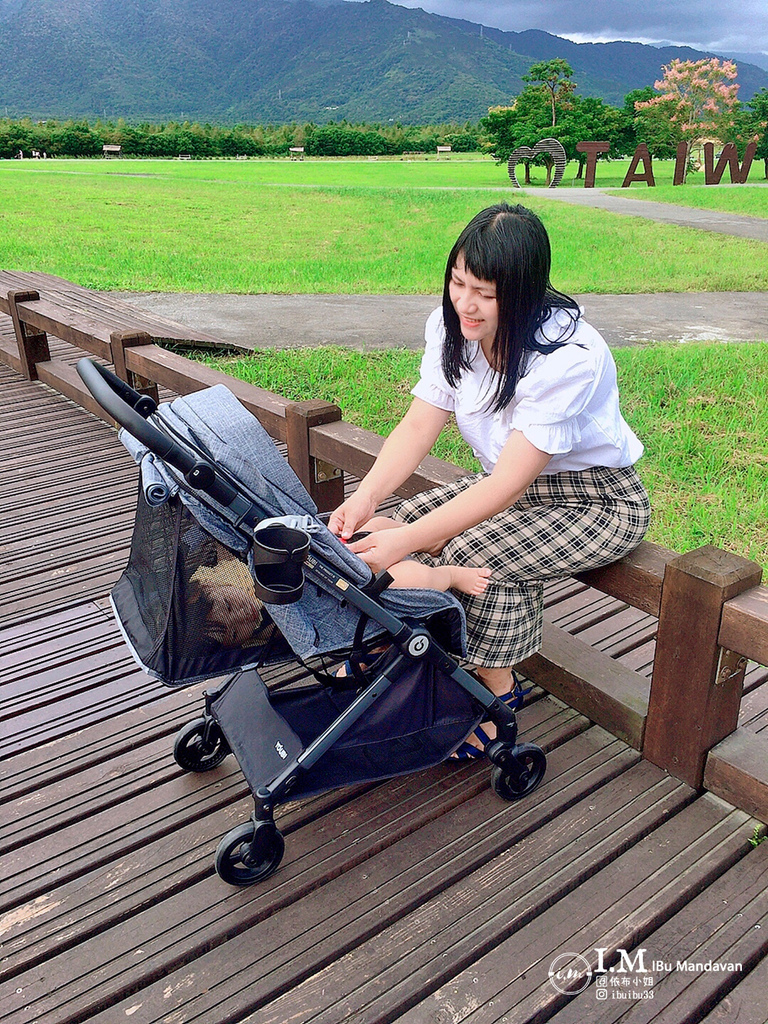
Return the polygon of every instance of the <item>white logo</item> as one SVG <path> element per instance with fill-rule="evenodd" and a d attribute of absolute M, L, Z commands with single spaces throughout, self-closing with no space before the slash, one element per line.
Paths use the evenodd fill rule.
<path fill-rule="evenodd" d="M 287 751 L 280 741 L 276 741 L 275 748 L 281 759 L 287 759 L 288 755 Z"/>
<path fill-rule="evenodd" d="M 408 653 L 414 657 L 420 657 L 425 653 L 429 645 L 428 637 L 423 636 L 417 636 L 411 639 L 408 644 Z"/>
<path fill-rule="evenodd" d="M 566 995 L 575 995 L 585 990 L 591 981 L 592 971 L 588 960 L 580 954 L 566 952 L 557 956 L 552 962 L 549 969 L 549 978 L 554 988 L 560 993 Z"/>

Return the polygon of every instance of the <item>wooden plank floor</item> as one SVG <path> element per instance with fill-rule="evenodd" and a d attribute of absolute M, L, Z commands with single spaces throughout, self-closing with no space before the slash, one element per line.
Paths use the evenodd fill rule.
<path fill-rule="evenodd" d="M 279 871 L 264 884 L 234 891 L 215 875 L 212 856 L 220 836 L 249 816 L 253 804 L 234 758 L 207 775 L 184 775 L 170 755 L 175 731 L 200 711 L 202 686 L 170 691 L 138 671 L 122 644 L 105 598 L 126 557 L 136 485 L 135 470 L 110 429 L 49 390 L 0 367 L 0 434 L 3 440 L 2 507 L 0 782 L 4 811 L 0 825 L 0 1021 L 16 1024 L 300 1022 L 521 1022 L 761 1020 L 768 1018 L 766 977 L 768 846 L 748 843 L 756 822 L 714 796 L 696 794 L 582 716 L 539 691 L 519 715 L 522 735 L 548 750 L 548 774 L 535 796 L 509 805 L 492 793 L 483 763 L 445 765 L 376 786 L 355 787 L 279 808 L 287 851 Z M 647 675 L 651 671 L 655 620 L 571 580 L 548 588 L 547 617 Z M 597 974 L 582 994 L 563 994 L 549 978 L 554 965 L 583 954 L 595 969 L 597 948 L 609 973 Z M 753 666 L 741 717 L 757 729 L 765 726 L 764 671 Z M 741 965 L 721 972 L 678 969 L 678 963 Z M 283 665 L 269 671 L 269 682 L 298 670 Z"/>

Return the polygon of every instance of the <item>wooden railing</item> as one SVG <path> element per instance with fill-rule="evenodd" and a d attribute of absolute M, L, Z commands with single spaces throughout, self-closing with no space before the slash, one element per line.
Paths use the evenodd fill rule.
<path fill-rule="evenodd" d="M 581 581 L 658 619 L 655 660 L 650 680 L 554 625 L 546 622 L 542 650 L 520 666 L 535 682 L 641 752 L 645 757 L 695 788 L 704 787 L 768 821 L 768 739 L 737 726 L 745 672 L 749 660 L 768 665 L 768 588 L 761 586 L 761 567 L 739 556 L 708 546 L 681 555 L 645 541 L 629 556 L 605 568 L 580 574 Z M 83 386 L 70 361 L 51 358 L 46 334 L 66 340 L 114 365 L 118 374 L 135 386 L 154 392 L 160 387 L 181 395 L 223 382 L 276 440 L 286 443 L 289 462 L 322 511 L 333 508 L 343 499 L 344 473 L 360 477 L 372 466 L 384 438 L 344 422 L 340 408 L 322 401 L 292 402 L 154 344 L 148 331 L 132 331 L 77 314 L 70 304 L 65 311 L 36 296 L 18 294 L 0 298 L 0 308 L 10 315 L 14 332 L 0 330 L 0 357 L 28 378 L 42 381 L 102 418 L 108 418 Z M 460 468 L 429 456 L 399 491 L 404 497 L 464 474 Z"/>

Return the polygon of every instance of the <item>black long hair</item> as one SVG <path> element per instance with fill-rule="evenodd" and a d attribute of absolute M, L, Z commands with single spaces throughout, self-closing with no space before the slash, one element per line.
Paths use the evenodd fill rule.
<path fill-rule="evenodd" d="M 524 206 L 501 203 L 488 208 L 477 214 L 461 233 L 450 253 L 446 267 L 443 296 L 443 310 L 445 337 L 442 354 L 442 369 L 451 387 L 458 384 L 462 371 L 470 368 L 471 363 L 457 314 L 450 297 L 449 288 L 455 263 L 461 255 L 466 269 L 477 279 L 495 283 L 498 308 L 498 328 L 492 347 L 492 362 L 500 371 L 491 409 L 497 411 L 509 405 L 524 370 L 529 351 L 549 353 L 565 345 L 573 332 L 581 311 L 575 300 L 553 288 L 550 282 L 551 250 L 547 232 L 538 216 Z M 571 323 L 560 328 L 557 338 L 538 340 L 536 334 L 556 309 L 566 310 Z"/>

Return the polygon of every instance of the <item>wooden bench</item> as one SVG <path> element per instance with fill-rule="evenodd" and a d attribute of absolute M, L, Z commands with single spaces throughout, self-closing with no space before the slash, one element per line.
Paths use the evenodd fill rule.
<path fill-rule="evenodd" d="M 28 379 L 42 379 L 92 411 L 97 410 L 72 368 L 65 363 L 51 359 L 48 341 L 49 335 L 67 342 L 81 350 L 114 365 L 120 376 L 139 385 L 140 389 L 152 385 L 130 377 L 125 365 L 125 351 L 129 346 L 165 342 L 220 347 L 220 340 L 205 332 L 192 330 L 172 320 L 142 311 L 125 303 L 48 274 L 0 271 L 0 311 L 10 318 L 13 331 L 11 336 L 7 322 L 0 331 L 0 357 Z"/>
<path fill-rule="evenodd" d="M 764 736 L 737 729 L 745 676 L 750 664 L 768 664 L 768 588 L 760 587 L 761 567 L 732 554 L 708 547 L 682 555 L 645 542 L 628 557 L 604 569 L 582 574 L 580 580 L 659 621 L 651 679 L 557 626 L 547 623 L 542 649 L 522 666 L 533 680 L 697 790 L 705 783 L 752 813 L 768 818 L 768 745 Z M 5 301 L 14 325 L 18 349 L 15 355 L 0 347 L 0 355 L 31 379 L 37 377 L 105 419 L 75 373 L 70 360 L 49 358 L 47 333 L 112 362 L 121 377 L 182 395 L 218 383 L 225 383 L 276 439 L 287 444 L 288 460 L 321 509 L 334 508 L 344 497 L 344 474 L 361 477 L 374 461 L 384 439 L 343 421 L 340 408 L 317 400 L 295 403 L 232 378 L 152 343 L 158 335 L 137 328 L 129 306 L 106 304 L 102 315 L 94 295 L 54 279 L 57 290 L 21 300 L 18 293 Z M 403 497 L 464 474 L 459 468 L 429 456 L 400 490 Z M 0 275 L 0 286 L 16 279 L 13 275 Z"/>

